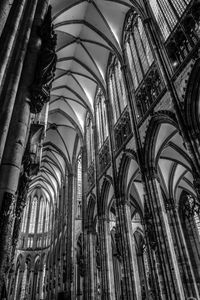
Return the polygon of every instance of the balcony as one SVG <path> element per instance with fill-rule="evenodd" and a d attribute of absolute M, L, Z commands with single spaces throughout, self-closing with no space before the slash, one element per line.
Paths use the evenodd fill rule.
<path fill-rule="evenodd" d="M 127 141 L 131 135 L 132 132 L 131 127 L 130 117 L 129 115 L 128 108 L 126 107 L 116 124 L 114 129 L 115 143 L 116 141 L 115 148 L 116 153 Z"/>
<path fill-rule="evenodd" d="M 107 138 L 104 143 L 99 152 L 99 160 L 100 174 L 102 174 L 105 170 L 106 168 L 109 164 L 111 160 L 109 149 L 109 142 L 108 138 Z"/>
<path fill-rule="evenodd" d="M 34 176 L 38 174 L 41 162 L 42 153 L 42 149 L 44 136 L 44 129 L 45 129 L 44 125 L 38 124 L 31 124 L 28 142 L 27 145 L 23 159 L 24 171 L 30 176 Z"/>
<path fill-rule="evenodd" d="M 88 184 L 88 188 L 90 188 L 94 185 L 95 181 L 95 173 L 94 166 L 94 162 L 92 162 L 89 167 L 87 172 Z"/>
<path fill-rule="evenodd" d="M 153 64 L 150 68 L 143 80 L 142 82 L 137 89 L 135 95 L 136 100 L 137 112 L 138 121 L 139 121 L 144 117 L 146 113 L 156 102 L 160 97 L 161 96 L 164 89 L 164 82 L 163 82 L 155 64 Z"/>
<path fill-rule="evenodd" d="M 174 72 L 175 74 L 179 70 L 180 72 L 181 67 L 190 59 L 192 55 L 196 55 L 200 44 L 200 1 L 195 1 L 191 3 L 185 12 L 177 25 L 166 42 L 165 46 Z"/>

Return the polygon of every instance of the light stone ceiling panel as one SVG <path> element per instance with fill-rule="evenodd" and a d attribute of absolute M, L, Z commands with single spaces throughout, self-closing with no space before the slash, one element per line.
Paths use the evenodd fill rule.
<path fill-rule="evenodd" d="M 67 173 L 72 172 L 75 161 L 80 151 L 83 141 L 86 115 L 88 111 L 91 115 L 94 113 L 94 102 L 97 89 L 100 85 L 104 92 L 106 91 L 105 77 L 109 54 L 114 53 L 120 58 L 122 55 L 121 44 L 121 38 L 125 15 L 131 7 L 130 1 L 126 0 L 117 1 L 99 0 L 51 0 L 54 28 L 57 35 L 57 62 L 55 75 L 55 79 L 52 90 L 49 108 L 49 116 L 46 136 L 43 153 L 42 166 L 38 175 L 34 178 L 31 189 L 41 186 L 52 199 L 57 197 L 57 193 Z"/>

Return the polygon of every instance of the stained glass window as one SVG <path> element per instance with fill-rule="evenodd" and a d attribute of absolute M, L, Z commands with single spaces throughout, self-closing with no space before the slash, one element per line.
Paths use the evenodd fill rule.
<path fill-rule="evenodd" d="M 37 197 L 34 197 L 31 202 L 31 213 L 30 218 L 29 229 L 29 233 L 34 233 L 35 229 L 36 216 L 37 210 Z"/>
<path fill-rule="evenodd" d="M 96 114 L 97 126 L 98 134 L 98 138 L 99 146 L 100 148 L 103 144 L 108 135 L 108 129 L 106 113 L 105 100 L 105 98 L 100 89 L 97 94 Z"/>
<path fill-rule="evenodd" d="M 77 217 L 81 217 L 82 213 L 82 156 L 80 155 L 78 159 L 77 168 L 77 208 L 76 206 L 77 213 Z"/>
<path fill-rule="evenodd" d="M 48 232 L 49 230 L 49 218 L 50 210 L 49 203 L 47 200 L 46 202 L 45 217 L 45 227 L 44 232 Z"/>
<path fill-rule="evenodd" d="M 148 72 L 149 68 L 153 62 L 153 55 L 147 38 L 141 18 L 139 16 L 135 16 L 133 23 L 132 28 L 127 39 L 126 46 L 126 50 L 129 66 L 131 73 L 135 90 L 136 90 L 139 85 L 143 79 L 146 73 Z"/>
<path fill-rule="evenodd" d="M 38 228 L 37 232 L 39 233 L 42 233 L 43 229 L 44 213 L 45 206 L 45 202 L 43 197 L 41 197 L 40 202 L 39 216 L 38 221 Z"/>
<path fill-rule="evenodd" d="M 27 222 L 29 209 L 29 199 L 28 202 L 24 209 L 22 222 L 22 226 L 21 229 L 24 234 L 26 231 Z"/>
<path fill-rule="evenodd" d="M 150 4 L 156 20 L 163 36 L 164 40 L 166 40 L 176 25 L 180 17 L 181 17 L 185 10 L 187 6 L 191 1 L 192 0 L 177 0 L 173 1 L 169 0 L 150 0 Z"/>
<path fill-rule="evenodd" d="M 93 158 L 93 151 L 94 147 L 93 142 L 93 136 L 92 121 L 90 115 L 88 114 L 86 121 L 86 138 L 87 152 L 88 162 L 88 166 L 90 165 L 93 160 L 94 156 Z"/>
<path fill-rule="evenodd" d="M 113 115 L 114 123 L 116 123 L 116 122 L 120 116 L 127 104 L 127 102 L 125 92 L 125 88 L 124 81 L 122 73 L 121 66 L 120 62 L 116 60 L 115 59 L 110 69 L 109 84 L 109 94 L 111 103 L 113 110 Z"/>
<path fill-rule="evenodd" d="M 27 264 L 25 264 L 25 269 L 23 275 L 22 282 L 21 291 L 20 300 L 24 300 L 26 295 L 26 288 L 27 274 Z"/>

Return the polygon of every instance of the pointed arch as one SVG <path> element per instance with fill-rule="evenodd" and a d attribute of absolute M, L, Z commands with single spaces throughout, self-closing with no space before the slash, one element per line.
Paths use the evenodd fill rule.
<path fill-rule="evenodd" d="M 200 133 L 200 75 L 199 77 L 200 71 L 200 59 L 197 59 L 194 65 L 188 81 L 186 91 L 184 105 L 184 112 L 186 123 L 187 123 L 188 131 L 193 134 L 196 135 Z"/>

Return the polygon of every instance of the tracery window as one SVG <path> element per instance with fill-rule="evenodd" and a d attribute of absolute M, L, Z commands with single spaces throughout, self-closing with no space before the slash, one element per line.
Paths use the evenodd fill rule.
<path fill-rule="evenodd" d="M 124 41 L 125 45 L 126 55 L 127 64 L 129 68 L 131 76 L 135 94 L 136 114 L 139 121 L 160 96 L 164 88 L 164 84 L 159 71 L 156 64 L 155 65 L 152 49 L 149 41 L 141 18 L 136 11 L 131 10 L 127 16 L 124 33 Z"/>
<path fill-rule="evenodd" d="M 46 201 L 45 217 L 45 225 L 44 232 L 48 232 L 50 228 L 49 229 L 50 225 L 50 208 L 49 201 Z"/>
<path fill-rule="evenodd" d="M 38 233 L 42 233 L 43 229 L 44 213 L 45 205 L 45 201 L 43 197 L 41 197 L 40 202 L 39 214 L 38 223 L 38 227 L 37 231 Z"/>
<path fill-rule="evenodd" d="M 34 197 L 31 202 L 31 213 L 30 218 L 29 229 L 29 233 L 34 233 L 35 227 L 36 217 L 37 211 L 37 207 L 38 201 L 37 197 Z"/>
<path fill-rule="evenodd" d="M 29 205 L 30 201 L 28 199 L 28 202 L 25 207 L 24 209 L 22 223 L 21 231 L 25 233 L 26 231 L 27 225 L 27 221 L 29 209 Z"/>
<path fill-rule="evenodd" d="M 77 200 L 76 211 L 76 215 L 79 219 L 82 215 L 82 158 L 81 153 L 78 158 L 77 165 Z"/>
<path fill-rule="evenodd" d="M 39 247 L 39 248 L 48 246 L 50 242 L 51 234 L 51 222 L 52 210 L 53 208 L 51 204 L 50 199 L 47 195 L 43 194 L 39 188 L 36 193 L 34 192 L 28 197 L 27 204 L 24 210 L 22 221 L 21 230 L 21 237 L 20 235 L 21 246 L 26 248 L 35 248 Z M 36 233 L 39 236 L 35 236 Z M 26 239 L 26 234 L 28 235 Z"/>
<path fill-rule="evenodd" d="M 187 200 L 186 198 L 183 209 L 184 211 L 185 217 L 190 220 L 193 220 L 198 233 L 200 239 L 200 206 L 191 195 L 187 194 L 186 196 Z"/>
<path fill-rule="evenodd" d="M 113 110 L 113 115 L 114 123 L 116 123 L 116 122 L 120 116 L 127 104 L 126 96 L 125 91 L 125 87 L 120 63 L 117 59 L 113 59 L 113 61 L 110 67 L 109 82 L 109 91 L 111 103 Z"/>
<path fill-rule="evenodd" d="M 86 138 L 87 152 L 88 162 L 88 166 L 90 165 L 93 160 L 94 157 L 92 156 L 94 155 L 93 152 L 94 147 L 93 140 L 93 135 L 92 120 L 90 115 L 88 113 L 86 120 Z"/>
<path fill-rule="evenodd" d="M 135 90 L 136 90 L 139 84 L 140 84 L 152 63 L 153 63 L 153 56 L 144 28 L 141 18 L 136 14 L 132 14 L 130 17 L 130 20 L 128 24 L 132 24 L 131 25 L 130 27 L 126 29 L 130 32 L 129 33 L 127 37 L 126 47 L 126 51 L 129 65 L 132 77 Z"/>
<path fill-rule="evenodd" d="M 27 275 L 28 271 L 27 267 L 27 263 L 25 263 L 25 268 L 22 279 L 21 290 L 20 300 L 24 300 L 26 295 L 26 287 Z"/>
<path fill-rule="evenodd" d="M 101 90 L 99 89 L 97 93 L 96 100 L 97 100 L 96 107 L 96 116 L 97 124 L 98 136 L 98 140 L 99 148 L 102 146 L 105 140 L 108 136 L 108 128 L 106 115 L 105 98 Z"/>
<path fill-rule="evenodd" d="M 183 14 L 188 4 L 192 1 L 190 0 L 178 0 L 174 1 L 168 0 L 150 0 L 150 5 L 154 14 L 156 20 L 163 36 L 163 37 L 165 41 L 173 30 L 180 18 Z"/>

